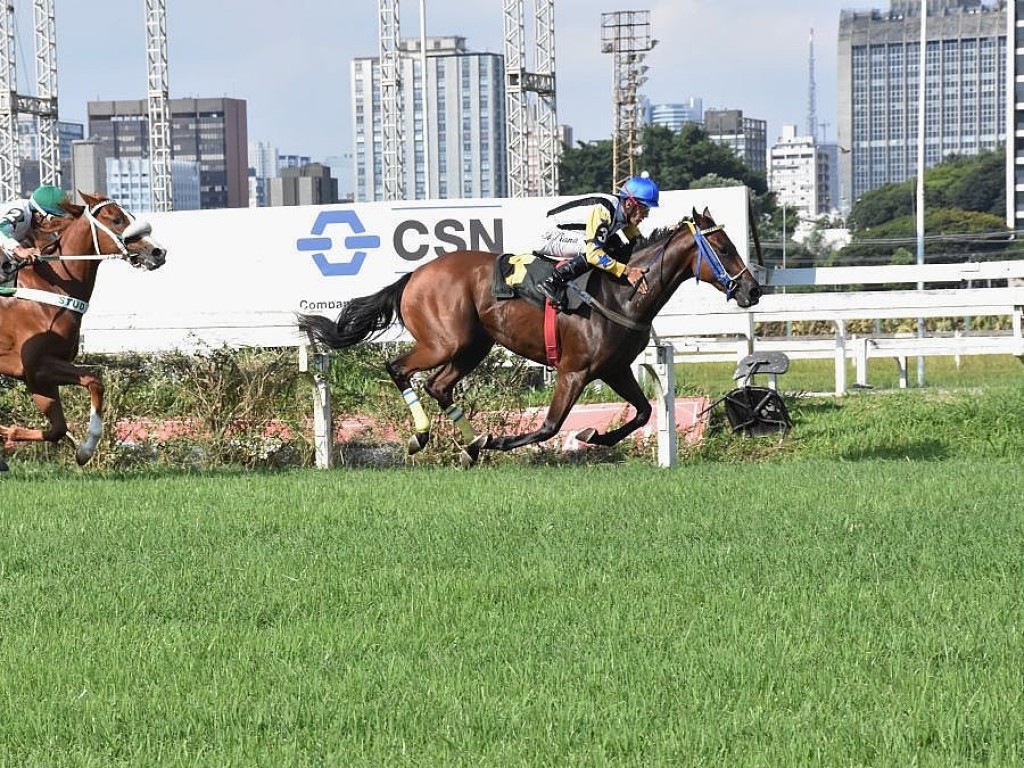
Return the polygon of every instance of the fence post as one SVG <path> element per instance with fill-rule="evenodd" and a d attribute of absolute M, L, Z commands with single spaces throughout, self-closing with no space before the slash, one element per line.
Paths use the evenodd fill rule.
<path fill-rule="evenodd" d="M 299 350 L 299 371 L 312 373 L 313 389 L 313 431 L 316 468 L 327 469 L 332 467 L 333 446 L 331 395 L 327 377 L 330 367 L 330 356 L 328 351 L 313 351 L 311 362 L 308 345 L 300 345 Z"/>
<path fill-rule="evenodd" d="M 657 407 L 658 463 L 662 467 L 675 467 L 677 462 L 677 437 L 674 400 L 675 378 L 674 366 L 675 350 L 671 342 L 659 341 L 654 344 L 654 364 L 644 362 L 643 367 L 651 374 L 658 392 L 656 401 Z M 645 358 L 649 359 L 650 346 Z"/>
<path fill-rule="evenodd" d="M 835 323 L 835 391 L 836 395 L 843 395 L 846 391 L 846 334 L 845 321 L 841 318 L 836 318 Z"/>

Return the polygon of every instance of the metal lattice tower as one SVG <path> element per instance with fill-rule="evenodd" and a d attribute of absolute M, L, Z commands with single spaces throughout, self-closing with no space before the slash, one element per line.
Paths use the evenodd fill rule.
<path fill-rule="evenodd" d="M 380 54 L 380 100 L 382 147 L 381 152 L 382 164 L 383 200 L 405 200 L 404 148 L 402 124 L 404 114 L 401 77 L 399 0 L 379 0 Z"/>
<path fill-rule="evenodd" d="M 165 2 L 161 0 L 146 0 L 147 63 L 148 83 L 148 115 L 151 204 L 153 211 L 169 211 L 173 209 L 171 158 L 171 128 L 169 110 L 169 92 Z"/>
<path fill-rule="evenodd" d="M 57 94 L 56 44 L 54 0 L 34 0 L 35 55 L 38 96 L 21 95 L 17 93 L 15 23 L 15 8 L 13 0 L 5 0 L 0 18 L 0 196 L 9 199 L 21 195 L 20 152 L 18 130 L 18 114 L 34 114 L 39 134 L 39 160 L 40 178 L 43 183 L 59 184 L 61 172 L 59 150 Z"/>
<path fill-rule="evenodd" d="M 809 79 L 808 102 L 807 125 L 807 135 L 816 139 L 818 131 L 815 68 L 814 45 L 814 29 L 811 27 L 809 41 L 809 64 L 808 69 Z"/>
<path fill-rule="evenodd" d="M 638 139 L 641 120 L 639 89 L 646 81 L 647 68 L 643 63 L 647 53 L 657 43 L 651 39 L 650 11 L 618 11 L 602 14 L 602 53 L 613 53 L 613 192 L 617 190 L 628 177 L 634 175 L 635 159 L 641 148 Z"/>
<path fill-rule="evenodd" d="M 554 0 L 534 0 L 535 24 L 535 58 L 536 72 L 527 72 L 525 29 L 523 18 L 524 0 L 503 0 L 507 122 L 509 197 L 524 197 L 532 195 L 550 196 L 558 194 L 558 164 L 560 153 L 557 130 L 557 115 L 555 89 Z M 536 174 L 530 174 L 530 127 L 535 126 L 534 144 L 538 157 Z M 536 122 L 530 120 L 530 93 L 536 94 Z"/>

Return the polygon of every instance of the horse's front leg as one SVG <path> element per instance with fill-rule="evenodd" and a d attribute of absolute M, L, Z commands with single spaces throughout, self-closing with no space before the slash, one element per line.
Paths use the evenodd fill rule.
<path fill-rule="evenodd" d="M 617 443 L 630 434 L 643 426 L 649 421 L 652 411 L 651 405 L 629 367 L 625 368 L 620 374 L 602 379 L 621 397 L 636 409 L 635 416 L 619 427 L 606 433 L 600 433 L 592 427 L 583 430 L 576 435 L 578 440 L 592 445 L 611 446 Z"/>
<path fill-rule="evenodd" d="M 585 385 L 589 380 L 584 372 L 576 371 L 567 373 L 559 371 L 556 378 L 553 398 L 544 421 L 537 430 L 519 435 L 494 437 L 489 436 L 483 448 L 507 451 L 520 447 L 545 441 L 556 435 L 572 407 L 576 402 Z"/>

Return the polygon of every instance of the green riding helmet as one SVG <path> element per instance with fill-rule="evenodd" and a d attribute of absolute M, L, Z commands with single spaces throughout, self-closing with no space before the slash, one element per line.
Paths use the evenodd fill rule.
<path fill-rule="evenodd" d="M 64 190 L 58 187 L 51 185 L 43 185 L 36 189 L 32 194 L 30 200 L 31 207 L 40 212 L 48 215 L 59 216 L 63 216 L 69 213 L 61 207 L 61 204 L 66 201 L 67 196 Z"/>

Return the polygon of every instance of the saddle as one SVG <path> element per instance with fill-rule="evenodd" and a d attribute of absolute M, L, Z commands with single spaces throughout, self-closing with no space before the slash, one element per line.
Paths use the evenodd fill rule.
<path fill-rule="evenodd" d="M 708 411 L 723 403 L 726 417 L 734 433 L 738 432 L 746 436 L 782 435 L 792 427 L 792 422 L 784 401 L 774 386 L 778 375 L 788 371 L 789 358 L 782 352 L 759 352 L 747 356 L 741 360 L 734 375 L 734 380 L 743 379 L 743 383 L 709 406 Z M 771 377 L 772 387 L 753 386 L 752 379 L 756 374 L 766 374 Z"/>
<path fill-rule="evenodd" d="M 506 253 L 498 256 L 495 261 L 492 295 L 499 300 L 520 298 L 543 310 L 546 299 L 536 286 L 554 273 L 554 261 L 531 254 L 510 254 Z M 580 292 L 567 287 L 567 314 L 583 314 L 582 308 L 587 306 L 581 297 Z M 597 279 L 596 270 L 591 269 L 570 281 L 582 291 L 587 292 L 589 283 L 592 279 Z"/>

